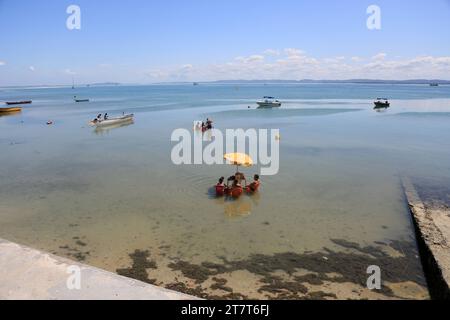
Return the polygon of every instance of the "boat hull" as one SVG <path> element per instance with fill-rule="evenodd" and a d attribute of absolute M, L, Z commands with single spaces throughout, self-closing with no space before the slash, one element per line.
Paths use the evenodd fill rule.
<path fill-rule="evenodd" d="M 277 108 L 281 107 L 282 104 L 280 103 L 271 103 L 261 102 L 257 102 L 258 108 Z"/>
<path fill-rule="evenodd" d="M 30 104 L 33 102 L 31 101 L 18 101 L 16 102 L 5 102 L 7 106 L 8 105 L 17 105 L 26 104 Z"/>
<path fill-rule="evenodd" d="M 105 127 L 119 124 L 128 122 L 133 121 L 134 115 L 127 115 L 127 116 L 115 118 L 113 118 L 106 120 L 102 120 L 96 123 L 92 121 L 90 123 L 91 126 L 101 127 Z"/>
<path fill-rule="evenodd" d="M 8 113 L 19 112 L 23 109 L 19 107 L 15 107 L 17 108 L 0 108 L 0 113 Z"/>
<path fill-rule="evenodd" d="M 388 108 L 390 107 L 390 103 L 379 103 L 375 102 L 374 105 L 375 103 L 375 108 Z"/>

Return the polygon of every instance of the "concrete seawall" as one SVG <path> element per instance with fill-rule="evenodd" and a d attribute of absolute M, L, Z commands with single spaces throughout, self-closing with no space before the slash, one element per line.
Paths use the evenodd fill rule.
<path fill-rule="evenodd" d="M 98 300 L 192 300 L 197 298 L 148 284 L 76 262 L 0 239 L 0 299 L 15 300 Z M 73 269 L 80 270 L 80 289 L 69 289 L 67 283 Z"/>
<path fill-rule="evenodd" d="M 431 298 L 441 300 L 450 300 L 450 209 L 446 206 L 437 206 L 431 202 L 426 202 L 421 199 L 416 189 L 411 180 L 403 177 L 402 181 L 405 193 L 412 215 L 416 231 L 418 243 L 422 261 L 430 292 Z"/>

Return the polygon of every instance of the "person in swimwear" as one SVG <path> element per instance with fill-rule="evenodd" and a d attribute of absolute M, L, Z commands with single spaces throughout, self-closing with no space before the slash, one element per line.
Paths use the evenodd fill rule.
<path fill-rule="evenodd" d="M 238 198 L 242 195 L 243 191 L 243 188 L 239 180 L 235 177 L 230 191 L 230 195 L 234 198 Z"/>
<path fill-rule="evenodd" d="M 210 121 L 209 117 L 206 121 L 206 130 L 211 130 L 212 128 L 213 123 L 211 119 Z"/>
<path fill-rule="evenodd" d="M 227 180 L 226 186 L 225 189 L 225 195 L 231 195 L 232 185 L 231 188 L 229 184 L 231 180 L 234 184 L 235 178 L 235 176 L 230 176 Z"/>
<path fill-rule="evenodd" d="M 255 174 L 254 177 L 254 181 L 246 187 L 246 191 L 249 193 L 253 193 L 257 192 L 260 186 L 260 178 L 258 174 Z"/>
<path fill-rule="evenodd" d="M 225 195 L 225 191 L 226 187 L 224 183 L 224 177 L 221 177 L 218 182 L 216 186 L 215 185 L 216 195 L 218 197 L 220 197 Z"/>
<path fill-rule="evenodd" d="M 245 175 L 242 173 L 238 172 L 235 174 L 235 178 L 239 181 L 239 184 L 242 184 L 242 181 L 244 181 L 246 185 L 247 182 L 245 181 L 247 181 Z"/>

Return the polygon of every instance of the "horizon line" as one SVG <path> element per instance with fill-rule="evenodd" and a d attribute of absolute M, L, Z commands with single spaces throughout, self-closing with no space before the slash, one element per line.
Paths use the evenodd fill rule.
<path fill-rule="evenodd" d="M 165 81 L 144 83 L 124 82 L 105 82 L 85 83 L 74 86 L 75 88 L 91 86 L 112 86 L 135 85 L 148 85 L 191 84 L 195 83 L 200 84 L 227 83 L 232 83 L 236 84 L 241 83 L 264 83 L 268 84 L 285 83 L 343 83 L 366 84 L 381 84 L 385 83 L 410 84 L 425 84 L 436 83 L 445 85 L 450 84 L 450 80 L 440 79 L 422 79 L 418 78 L 414 79 L 394 79 L 390 80 L 382 79 L 372 79 L 356 78 L 354 79 L 340 79 L 342 80 L 334 79 L 302 79 L 298 80 L 288 79 L 251 79 L 253 80 L 239 79 L 213 80 L 205 81 Z M 73 84 L 39 84 L 37 85 L 16 85 L 0 86 L 0 88 L 40 87 L 72 87 Z"/>

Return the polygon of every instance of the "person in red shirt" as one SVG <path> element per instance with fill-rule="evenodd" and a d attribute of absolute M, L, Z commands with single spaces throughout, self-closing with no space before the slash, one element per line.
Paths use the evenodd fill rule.
<path fill-rule="evenodd" d="M 260 178 L 258 174 L 255 174 L 254 177 L 254 181 L 249 185 L 246 188 L 247 193 L 253 193 L 257 192 L 260 186 Z"/>
<path fill-rule="evenodd" d="M 224 183 L 224 177 L 221 177 L 219 180 L 219 181 L 215 187 L 216 191 L 216 196 L 219 197 L 223 196 L 225 195 L 225 191 L 226 187 Z"/>
<path fill-rule="evenodd" d="M 235 177 L 234 181 L 233 182 L 232 186 L 230 190 L 230 193 L 233 198 L 238 198 L 242 195 L 243 191 L 243 188 L 239 180 Z"/>

